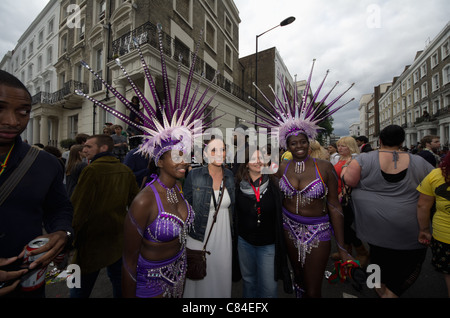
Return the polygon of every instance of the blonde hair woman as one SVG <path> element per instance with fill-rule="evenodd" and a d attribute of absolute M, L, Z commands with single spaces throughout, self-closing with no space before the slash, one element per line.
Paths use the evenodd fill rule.
<path fill-rule="evenodd" d="M 310 142 L 310 156 L 314 158 L 325 160 L 329 160 L 330 157 L 328 152 L 325 148 L 321 146 L 319 142 L 315 140 L 314 140 Z"/>
<path fill-rule="evenodd" d="M 359 155 L 360 151 L 357 142 L 353 137 L 347 136 L 338 140 L 337 144 L 338 152 L 340 157 L 338 162 L 334 166 L 338 179 L 338 185 L 339 199 L 341 202 L 344 213 L 344 246 L 347 251 L 351 255 L 354 246 L 357 253 L 356 259 L 359 260 L 362 266 L 367 266 L 368 258 L 368 253 L 361 241 L 356 235 L 356 232 L 351 228 L 354 218 L 353 211 L 351 205 L 341 199 L 344 194 L 351 190 L 342 183 L 341 176 L 343 168 L 349 165 L 353 158 Z M 340 256 L 336 253 L 332 255 L 333 260 Z"/>

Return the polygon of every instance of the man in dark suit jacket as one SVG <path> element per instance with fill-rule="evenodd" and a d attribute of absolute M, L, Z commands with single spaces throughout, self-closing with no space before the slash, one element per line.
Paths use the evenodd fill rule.
<path fill-rule="evenodd" d="M 368 142 L 368 138 L 365 136 L 360 136 L 356 138 L 356 141 L 359 147 L 360 147 L 360 151 L 361 153 L 365 152 L 369 152 L 373 150 L 371 146 Z"/>

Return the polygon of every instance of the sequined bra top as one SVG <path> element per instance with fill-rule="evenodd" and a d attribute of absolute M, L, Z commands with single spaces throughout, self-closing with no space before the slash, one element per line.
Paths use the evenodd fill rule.
<path fill-rule="evenodd" d="M 284 193 L 285 197 L 290 198 L 295 197 L 293 196 L 299 195 L 304 198 L 313 199 L 322 199 L 326 197 L 328 190 L 323 180 L 319 170 L 315 159 L 313 158 L 315 166 L 316 175 L 316 179 L 309 183 L 303 190 L 298 190 L 292 186 L 288 179 L 286 175 L 287 170 L 292 160 L 290 160 L 286 166 L 284 173 L 279 182 L 280 190 Z"/>
<path fill-rule="evenodd" d="M 182 197 L 186 204 L 188 212 L 186 220 L 184 221 L 179 217 L 169 212 L 165 212 L 158 192 L 154 185 L 151 183 L 148 185 L 154 192 L 158 208 L 158 215 L 155 219 L 141 234 L 144 238 L 151 242 L 156 242 L 158 243 L 171 241 L 180 236 L 180 241 L 184 242 L 187 234 L 189 226 L 193 224 L 194 218 L 194 211 L 190 204 Z"/>

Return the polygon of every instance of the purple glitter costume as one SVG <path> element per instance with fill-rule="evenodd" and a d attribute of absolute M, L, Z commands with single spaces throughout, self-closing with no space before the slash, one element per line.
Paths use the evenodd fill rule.
<path fill-rule="evenodd" d="M 289 237 L 293 240 L 294 244 L 298 251 L 298 259 L 303 267 L 306 257 L 306 253 L 310 253 L 312 249 L 317 247 L 321 241 L 327 241 L 331 240 L 332 232 L 332 228 L 329 220 L 329 216 L 327 215 L 320 217 L 305 217 L 291 213 L 284 208 L 282 208 L 283 216 L 283 228 L 289 232 Z"/>
<path fill-rule="evenodd" d="M 296 206 L 297 214 L 292 213 L 283 207 L 282 209 L 283 215 L 283 228 L 288 231 L 290 237 L 293 241 L 295 246 L 298 250 L 298 260 L 304 265 L 306 257 L 306 253 L 310 253 L 313 248 L 318 247 L 320 241 L 327 241 L 331 239 L 332 229 L 328 215 L 321 217 L 304 217 L 298 214 L 298 205 L 304 206 L 311 203 L 312 199 L 321 199 L 325 200 L 328 190 L 320 175 L 315 159 L 313 158 L 316 170 L 316 179 L 307 185 L 304 189 L 300 190 L 295 189 L 289 181 L 286 175 L 287 170 L 291 161 L 287 165 L 283 175 L 279 182 L 281 190 L 287 198 L 292 198 L 297 195 Z"/>
<path fill-rule="evenodd" d="M 186 257 L 185 244 L 188 231 L 194 220 L 194 211 L 187 201 L 182 197 L 186 204 L 188 209 L 188 215 L 185 221 L 173 214 L 164 211 L 162 203 L 157 191 L 153 184 L 154 181 L 148 185 L 154 192 L 158 208 L 158 215 L 154 221 L 143 231 L 138 227 L 133 217 L 129 214 L 131 219 L 144 239 L 154 242 L 170 242 L 178 237 L 182 245 L 180 251 L 173 257 L 169 259 L 161 261 L 152 261 L 145 259 L 139 254 L 136 271 L 136 296 L 145 298 L 154 297 L 162 294 L 165 297 L 172 297 L 181 298 L 183 294 L 184 285 L 186 270 Z"/>

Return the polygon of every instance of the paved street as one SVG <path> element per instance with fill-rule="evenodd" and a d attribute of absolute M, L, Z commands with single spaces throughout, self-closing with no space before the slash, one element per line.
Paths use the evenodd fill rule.
<path fill-rule="evenodd" d="M 442 276 L 436 272 L 430 263 L 431 252 L 428 248 L 427 256 L 422 269 L 420 276 L 416 282 L 401 298 L 443 298 L 447 297 L 446 287 Z M 364 287 L 361 291 L 357 291 L 349 282 L 333 284 L 329 284 L 324 277 L 322 294 L 324 298 L 378 298 L 374 290 Z M 112 298 L 112 291 L 110 283 L 104 269 L 100 274 L 91 296 L 91 298 Z M 65 282 L 48 285 L 46 289 L 47 298 L 69 298 L 69 292 Z M 240 298 L 242 294 L 241 282 L 233 283 L 232 298 Z M 293 298 L 293 294 L 284 294 L 281 283 L 279 285 L 279 298 Z M 328 272 L 333 270 L 333 262 L 330 258 L 327 268 Z"/>

